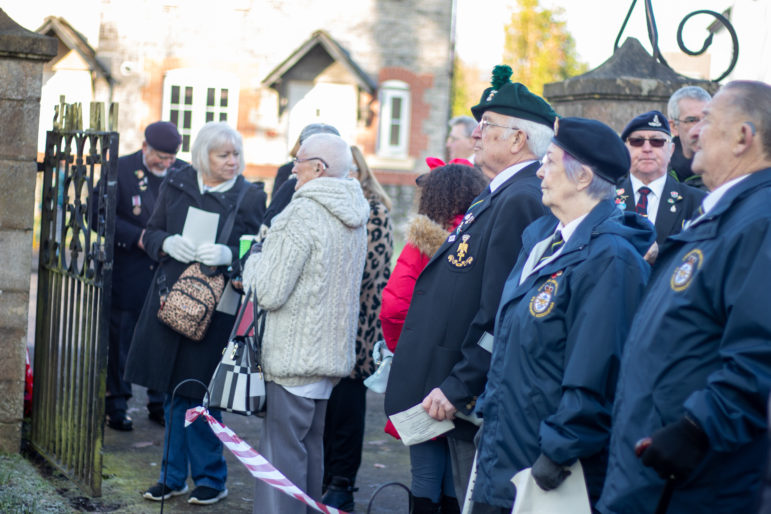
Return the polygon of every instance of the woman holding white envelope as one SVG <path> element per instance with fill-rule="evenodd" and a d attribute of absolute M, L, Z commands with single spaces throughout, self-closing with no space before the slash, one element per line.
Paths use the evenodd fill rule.
<path fill-rule="evenodd" d="M 200 405 L 206 391 L 198 383 L 187 383 L 178 389 L 172 405 L 171 394 L 181 381 L 192 377 L 208 385 L 235 320 L 233 306 L 225 306 L 227 295 L 239 296 L 227 285 L 203 339 L 196 341 L 176 332 L 160 321 L 157 316 L 162 289 L 171 287 L 190 263 L 197 262 L 212 267 L 229 278 L 231 265 L 237 260 L 240 235 L 258 233 L 265 210 L 266 195 L 260 184 L 251 184 L 241 176 L 244 166 L 242 138 L 238 132 L 225 123 L 212 122 L 203 126 L 192 145 L 192 164 L 168 175 L 161 186 L 157 202 L 143 238 L 146 251 L 159 265 L 139 318 L 127 359 L 125 376 L 128 381 L 167 393 L 164 408 L 166 431 L 164 443 L 164 460 L 158 482 L 144 493 L 145 499 L 158 501 L 186 493 L 188 489 L 187 478 L 190 473 L 195 486 L 187 501 L 196 504 L 212 504 L 225 497 L 227 472 L 221 444 L 202 418 L 185 428 L 185 410 Z M 237 205 L 229 235 L 220 237 Z M 217 418 L 221 415 L 216 411 L 211 413 Z M 168 463 L 165 457 L 168 446 Z"/>
<path fill-rule="evenodd" d="M 651 269 L 642 257 L 656 237 L 651 223 L 636 214 L 623 212 L 614 204 L 615 186 L 627 175 L 631 160 L 624 144 L 611 128 L 597 121 L 579 118 L 561 118 L 555 124 L 554 136 L 537 175 L 542 179 L 542 201 L 554 215 L 539 218 L 524 231 L 522 252 L 504 287 L 496 321 L 491 364 L 485 391 L 479 398 L 475 412 L 484 419 L 477 448 L 476 479 L 472 502 L 510 512 L 516 492 L 510 478 L 520 470 L 531 467 L 534 480 L 544 490 L 556 489 L 568 475 L 567 467 L 581 460 L 592 505 L 598 498 L 604 478 L 612 408 L 622 346 Z"/>

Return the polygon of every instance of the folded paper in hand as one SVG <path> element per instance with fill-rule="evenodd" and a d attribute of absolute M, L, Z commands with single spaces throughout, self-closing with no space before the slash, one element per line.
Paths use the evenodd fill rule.
<path fill-rule="evenodd" d="M 429 416 L 420 403 L 406 410 L 389 416 L 389 417 L 405 445 L 409 446 L 432 439 L 449 431 L 454 428 L 454 423 L 450 420 L 439 421 Z"/>

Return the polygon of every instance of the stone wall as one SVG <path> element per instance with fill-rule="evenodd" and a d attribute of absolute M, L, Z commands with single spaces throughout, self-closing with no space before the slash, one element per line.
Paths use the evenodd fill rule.
<path fill-rule="evenodd" d="M 544 87 L 544 95 L 560 116 L 576 116 L 600 120 L 620 133 L 629 121 L 639 114 L 652 110 L 658 110 L 667 115 L 666 105 L 671 94 L 681 87 L 688 85 L 697 85 L 714 94 L 719 85 L 710 81 L 694 79 L 679 74 L 656 61 L 635 38 L 629 38 L 604 64 L 582 75 L 560 82 L 548 84 Z"/>
<path fill-rule="evenodd" d="M 25 353 L 27 339 L 27 326 L 32 246 L 34 195 L 36 174 L 37 141 L 43 64 L 56 54 L 56 40 L 29 32 L 19 26 L 0 9 L 0 118 L 3 122 L 0 126 L 0 263 L 0 335 L 0 442 L 0 451 L 15 452 L 20 449 L 23 408 Z"/>

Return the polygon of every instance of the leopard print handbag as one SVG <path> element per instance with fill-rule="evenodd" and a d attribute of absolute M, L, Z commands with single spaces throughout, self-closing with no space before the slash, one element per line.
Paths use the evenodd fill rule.
<path fill-rule="evenodd" d="M 175 331 L 194 341 L 200 341 L 204 338 L 212 319 L 215 310 L 224 290 L 225 284 L 225 276 L 215 268 L 211 268 L 200 263 L 193 263 L 186 268 L 171 288 L 166 294 L 161 293 L 161 303 L 157 315 L 158 319 Z"/>

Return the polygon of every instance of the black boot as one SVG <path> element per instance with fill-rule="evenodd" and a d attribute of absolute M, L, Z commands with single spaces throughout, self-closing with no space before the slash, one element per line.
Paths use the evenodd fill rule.
<path fill-rule="evenodd" d="M 348 512 L 353 511 L 355 505 L 353 493 L 355 489 L 351 480 L 343 477 L 333 476 L 321 500 L 323 504 Z"/>
<path fill-rule="evenodd" d="M 411 507 L 410 514 L 438 514 L 440 511 L 440 504 L 432 502 L 431 499 L 423 497 L 417 497 L 411 496 Z"/>
<path fill-rule="evenodd" d="M 440 499 L 440 514 L 460 514 L 460 509 L 458 501 L 456 497 L 451 497 L 442 495 Z"/>

